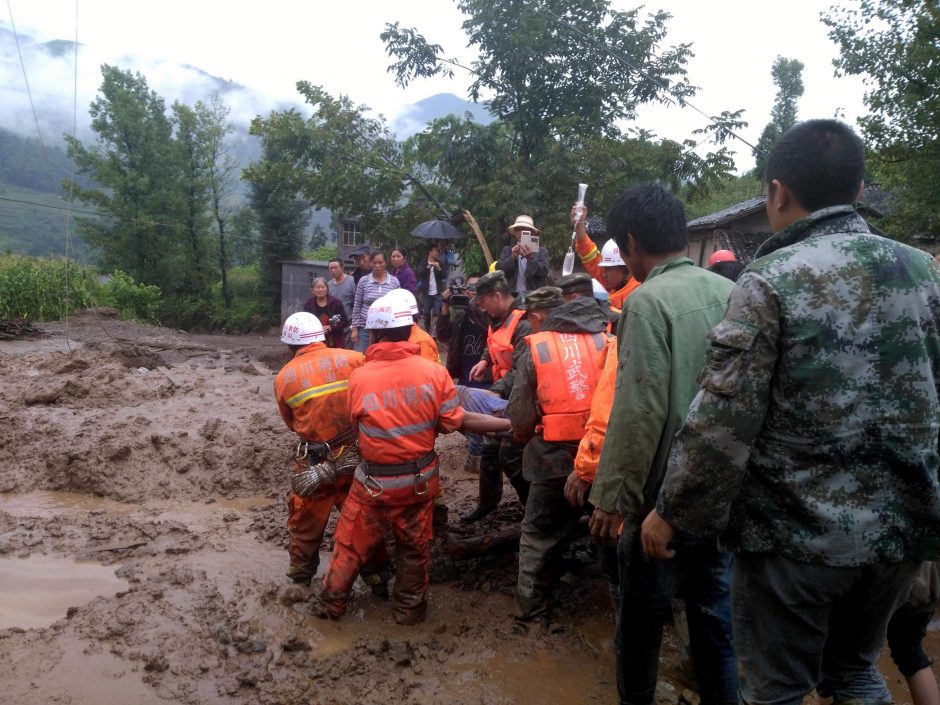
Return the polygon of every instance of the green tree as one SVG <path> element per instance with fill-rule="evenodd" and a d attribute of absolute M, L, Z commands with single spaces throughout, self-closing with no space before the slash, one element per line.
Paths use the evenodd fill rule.
<path fill-rule="evenodd" d="M 206 295 L 211 278 L 207 233 L 210 222 L 209 206 L 210 185 L 203 145 L 203 125 L 195 109 L 175 101 L 172 108 L 176 124 L 176 144 L 180 158 L 182 199 L 183 203 L 182 218 L 189 247 L 189 265 L 186 270 L 187 278 L 185 285 L 186 291 L 197 295 Z"/>
<path fill-rule="evenodd" d="M 795 59 L 788 59 L 778 55 L 773 63 L 771 73 L 774 84 L 778 90 L 771 112 L 771 120 L 765 127 L 758 141 L 757 148 L 753 153 L 756 160 L 756 173 L 763 176 L 766 166 L 766 156 L 782 134 L 796 123 L 799 99 L 804 93 L 802 74 L 805 64 Z"/>
<path fill-rule="evenodd" d="M 865 84 L 865 102 L 870 112 L 858 121 L 874 158 L 869 161 L 869 170 L 894 193 L 894 212 L 886 225 L 908 237 L 919 234 L 940 237 L 940 4 L 925 0 L 861 0 L 853 7 L 835 6 L 823 15 L 823 21 L 829 28 L 829 36 L 841 49 L 834 63 L 840 74 L 862 76 Z"/>
<path fill-rule="evenodd" d="M 67 135 L 68 152 L 81 173 L 92 178 L 99 188 L 76 188 L 76 196 L 111 218 L 88 218 L 78 220 L 78 230 L 84 241 L 99 249 L 104 269 L 120 269 L 138 281 L 159 286 L 166 295 L 185 290 L 189 261 L 185 228 L 178 222 L 178 213 L 182 210 L 180 152 L 173 138 L 173 124 L 166 112 L 164 100 L 149 88 L 143 75 L 103 64 L 100 94 L 91 105 L 92 128 L 97 135 L 97 143 L 89 146 Z"/>
<path fill-rule="evenodd" d="M 281 298 L 281 261 L 299 258 L 302 251 L 303 231 L 309 209 L 306 201 L 301 198 L 302 172 L 297 170 L 297 160 L 304 158 L 305 152 L 301 143 L 306 137 L 303 118 L 296 110 L 289 110 L 282 113 L 272 113 L 267 119 L 257 118 L 252 122 L 251 133 L 262 139 L 262 159 L 245 169 L 243 177 L 249 184 L 249 199 L 257 217 L 260 234 L 259 240 L 261 285 L 262 294 L 269 307 L 267 314 L 273 319 L 278 318 Z"/>

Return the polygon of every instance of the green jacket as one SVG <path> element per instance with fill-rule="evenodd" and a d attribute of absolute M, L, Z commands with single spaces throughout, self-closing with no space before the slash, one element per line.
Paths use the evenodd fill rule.
<path fill-rule="evenodd" d="M 640 287 L 627 298 L 618 324 L 619 356 L 615 393 L 607 433 L 590 499 L 594 506 L 607 511 L 620 511 L 628 521 L 639 521 L 653 508 L 664 474 L 674 434 L 681 427 L 697 388 L 696 379 L 705 361 L 708 332 L 723 318 L 732 284 L 729 280 L 698 267 L 687 257 L 678 257 L 662 263 L 654 268 Z"/>
<path fill-rule="evenodd" d="M 726 318 L 712 331 L 710 358 L 700 380 L 701 387 L 678 439 L 658 504 L 659 513 L 675 527 L 699 536 L 723 534 L 729 547 L 740 551 L 777 553 L 800 562 L 837 566 L 852 566 L 940 558 L 940 485 L 938 481 L 940 412 L 940 267 L 928 254 L 870 233 L 864 220 L 848 205 L 819 210 L 771 237 L 758 251 L 759 258 L 742 274 L 732 294 Z"/>

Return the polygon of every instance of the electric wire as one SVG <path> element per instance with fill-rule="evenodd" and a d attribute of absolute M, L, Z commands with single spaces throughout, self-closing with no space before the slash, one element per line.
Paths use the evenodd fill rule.
<path fill-rule="evenodd" d="M 544 10 L 546 14 L 550 16 L 556 23 L 576 33 L 596 48 L 605 52 L 648 80 L 655 84 L 675 98 L 680 107 L 687 106 L 704 117 L 712 124 L 749 147 L 756 153 L 766 157 L 765 152 L 749 142 L 727 126 L 722 125 L 712 116 L 703 111 L 690 102 L 684 97 L 675 92 L 669 85 L 651 75 L 631 59 L 606 44 L 600 44 L 589 35 L 570 23 L 548 10 Z"/>
<path fill-rule="evenodd" d="M 12 7 L 10 0 L 6 1 L 12 30 L 23 76 L 38 137 L 41 146 L 44 146 L 38 120 L 38 116 L 35 108 L 25 66 L 14 19 Z"/>

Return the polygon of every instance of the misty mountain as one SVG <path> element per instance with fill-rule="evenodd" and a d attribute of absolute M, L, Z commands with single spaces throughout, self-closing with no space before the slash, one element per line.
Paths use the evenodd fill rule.
<path fill-rule="evenodd" d="M 426 124 L 436 119 L 450 115 L 462 117 L 469 112 L 473 121 L 486 125 L 493 121 L 494 117 L 483 104 L 470 102 L 450 93 L 439 93 L 419 101 L 408 108 L 399 115 L 391 126 L 400 139 L 404 139 L 422 130 Z"/>

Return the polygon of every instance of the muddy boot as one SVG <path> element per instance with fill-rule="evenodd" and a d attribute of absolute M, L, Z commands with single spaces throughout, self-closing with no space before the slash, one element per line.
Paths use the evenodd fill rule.
<path fill-rule="evenodd" d="M 363 580 L 370 589 L 373 596 L 383 600 L 388 600 L 390 595 L 389 586 L 389 579 L 387 575 L 380 573 L 375 574 L 362 575 Z"/>
<path fill-rule="evenodd" d="M 348 595 L 335 594 L 319 585 L 314 588 L 314 589 L 308 601 L 309 612 L 314 616 L 326 619 L 337 619 L 345 613 L 347 605 Z"/>
<path fill-rule="evenodd" d="M 449 509 L 446 504 L 439 504 L 435 503 L 433 510 L 433 526 L 438 527 L 445 527 L 448 525 L 449 513 Z"/>
<path fill-rule="evenodd" d="M 523 478 L 521 471 L 517 474 L 508 478 L 511 485 L 515 490 L 518 496 L 520 502 L 524 508 L 527 503 L 530 483 Z"/>
<path fill-rule="evenodd" d="M 316 573 L 317 568 L 304 565 L 290 565 L 286 575 L 293 583 L 309 586 Z"/>
<path fill-rule="evenodd" d="M 481 464 L 479 478 L 479 494 L 478 505 L 476 509 L 460 516 L 460 522 L 464 524 L 475 523 L 496 509 L 501 501 L 503 489 L 503 482 L 502 473 L 497 464 L 485 462 Z"/>

